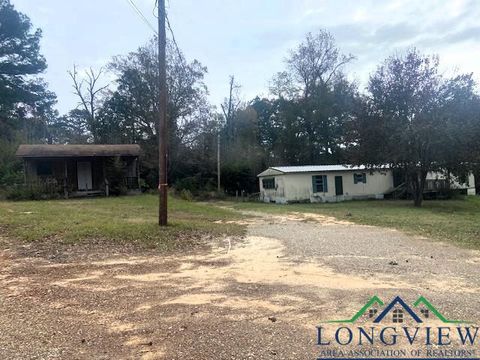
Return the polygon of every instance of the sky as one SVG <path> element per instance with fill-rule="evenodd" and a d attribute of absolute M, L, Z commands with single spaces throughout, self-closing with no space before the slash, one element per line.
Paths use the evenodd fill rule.
<path fill-rule="evenodd" d="M 188 60 L 197 59 L 209 69 L 206 78 L 211 104 L 219 106 L 228 91 L 228 77 L 233 74 L 241 87 L 243 100 L 249 100 L 258 95 L 268 95 L 269 82 L 275 73 L 284 69 L 284 60 L 290 50 L 302 41 L 307 33 L 323 28 L 332 33 L 341 52 L 355 55 L 357 59 L 346 68 L 352 80 L 358 81 L 361 89 L 365 87 L 369 76 L 384 59 L 393 54 L 400 53 L 413 46 L 425 53 L 439 55 L 442 69 L 447 74 L 474 72 L 478 81 L 480 73 L 480 0 L 238 0 L 167 0 L 167 11 L 178 44 Z M 48 68 L 44 77 L 58 97 L 57 107 L 61 115 L 76 107 L 78 102 L 72 91 L 71 82 L 67 72 L 76 64 L 81 70 L 90 67 L 98 69 L 107 64 L 113 56 L 126 54 L 144 44 L 153 36 L 153 31 L 140 18 L 126 0 L 11 0 L 15 7 L 29 16 L 35 26 L 43 30 L 41 49 L 48 62 Z M 155 27 L 156 21 L 153 11 L 155 0 L 132 0 Z M 114 78 L 107 74 L 103 79 L 106 84 Z"/>

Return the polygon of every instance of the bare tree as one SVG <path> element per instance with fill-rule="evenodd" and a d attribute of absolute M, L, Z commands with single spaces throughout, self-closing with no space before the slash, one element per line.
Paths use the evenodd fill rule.
<path fill-rule="evenodd" d="M 224 103 L 221 106 L 224 116 L 225 121 L 225 125 L 228 127 L 231 123 L 235 114 L 239 107 L 241 103 L 239 92 L 241 86 L 235 82 L 235 78 L 232 74 L 229 79 L 229 97 L 224 99 Z"/>
<path fill-rule="evenodd" d="M 99 109 L 99 97 L 102 91 L 106 89 L 109 85 L 99 86 L 98 84 L 103 72 L 103 68 L 100 68 L 97 73 L 91 68 L 85 71 L 85 77 L 81 78 L 79 76 L 76 65 L 74 65 L 73 70 L 68 72 L 73 82 L 74 94 L 78 96 L 80 100 L 78 106 L 80 108 L 84 111 L 86 119 L 87 127 L 91 134 L 95 143 L 98 139 L 97 124 L 97 113 Z"/>
<path fill-rule="evenodd" d="M 341 54 L 336 46 L 333 36 L 327 30 L 320 30 L 317 34 L 308 33 L 305 40 L 295 49 L 290 52 L 290 56 L 286 60 L 288 67 L 293 78 L 300 86 L 304 98 L 308 98 L 316 88 L 320 86 L 329 85 L 330 81 L 338 74 L 342 67 L 354 59 L 354 56 L 350 54 L 347 55 Z"/>

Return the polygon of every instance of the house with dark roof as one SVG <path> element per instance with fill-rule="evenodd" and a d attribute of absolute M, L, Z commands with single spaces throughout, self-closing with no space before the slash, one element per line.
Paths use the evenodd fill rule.
<path fill-rule="evenodd" d="M 108 195 L 114 186 L 123 188 L 129 192 L 140 192 L 139 166 L 140 146 L 135 144 L 121 144 L 119 145 L 20 145 L 16 153 L 17 157 L 23 159 L 24 167 L 25 185 L 47 193 L 58 193 L 67 198 L 71 196 Z"/>

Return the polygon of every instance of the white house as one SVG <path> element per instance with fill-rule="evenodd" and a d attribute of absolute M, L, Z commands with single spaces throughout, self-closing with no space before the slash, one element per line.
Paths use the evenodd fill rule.
<path fill-rule="evenodd" d="M 333 202 L 356 199 L 383 199 L 384 195 L 394 190 L 394 180 L 393 171 L 388 168 L 381 168 L 373 171 L 363 166 L 333 165 L 319 165 L 317 166 L 301 166 L 271 167 L 259 174 L 260 190 L 260 198 L 265 202 L 285 203 L 292 202 Z M 435 189 L 438 184 L 445 181 L 445 177 L 436 173 L 430 173 L 427 177 L 426 189 Z M 471 175 L 465 185 L 454 182 L 450 185 L 454 188 L 463 189 L 470 195 L 475 195 L 475 188 L 473 175 Z"/>

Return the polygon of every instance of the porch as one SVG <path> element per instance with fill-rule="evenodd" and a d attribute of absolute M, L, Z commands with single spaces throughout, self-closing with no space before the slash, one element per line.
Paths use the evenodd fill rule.
<path fill-rule="evenodd" d="M 71 197 L 105 195 L 124 193 L 140 193 L 139 164 L 139 158 L 140 148 L 136 145 L 21 145 L 16 155 L 24 159 L 25 186 L 47 194 L 61 194 L 66 198 Z"/>

